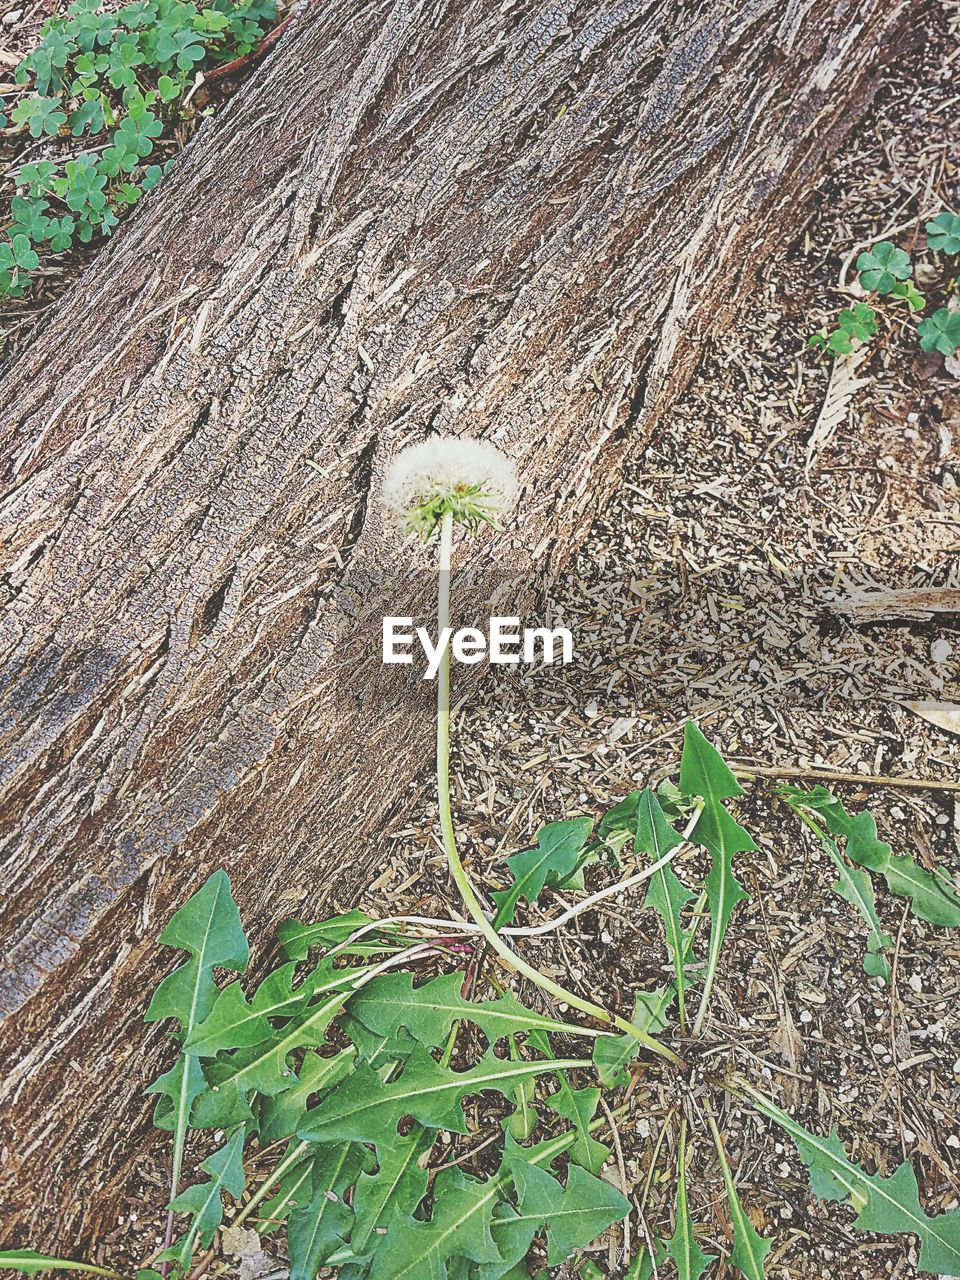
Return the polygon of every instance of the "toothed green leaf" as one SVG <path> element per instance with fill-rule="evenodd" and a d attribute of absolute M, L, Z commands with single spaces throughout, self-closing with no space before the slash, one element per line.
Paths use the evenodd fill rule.
<path fill-rule="evenodd" d="M 173 1261 L 185 1271 L 189 1268 L 195 1246 L 208 1247 L 222 1219 L 223 1211 L 221 1193 L 225 1191 L 238 1200 L 242 1194 L 245 1184 L 242 1158 L 245 1130 L 239 1127 L 228 1139 L 225 1145 L 201 1164 L 200 1169 L 212 1176 L 208 1182 L 195 1184 L 179 1194 L 170 1204 L 173 1212 L 191 1213 L 191 1222 L 185 1234 L 173 1247 L 162 1254 L 160 1259 Z"/>
<path fill-rule="evenodd" d="M 287 1239 L 290 1262 L 289 1280 L 314 1280 L 319 1269 L 343 1243 L 349 1234 L 354 1217 L 353 1211 L 344 1198 L 346 1191 L 356 1180 L 364 1166 L 369 1163 L 369 1153 L 362 1147 L 351 1143 L 319 1148 L 313 1159 L 311 1173 L 312 1183 L 308 1202 L 290 1213 L 287 1228 Z"/>
<path fill-rule="evenodd" d="M 892 936 L 884 932 L 877 913 L 872 881 L 867 871 L 851 864 L 841 853 L 835 841 L 815 823 L 810 820 L 809 825 L 814 829 L 824 850 L 835 866 L 838 878 L 832 887 L 836 893 L 854 906 L 868 926 L 867 951 L 863 959 L 863 968 L 868 975 L 881 977 L 885 982 L 889 982 L 891 971 L 889 963 L 882 951 L 893 944 Z M 808 794 L 801 790 L 784 788 L 781 793 L 789 800 L 791 795 L 801 797 Z M 799 801 L 794 806 L 796 812 L 802 806 Z"/>
<path fill-rule="evenodd" d="M 561 881 L 574 871 L 593 824 L 590 818 L 575 818 L 547 824 L 537 834 L 536 848 L 516 853 L 506 860 L 514 880 L 509 889 L 490 894 L 498 905 L 494 925 L 498 929 L 512 921 L 516 907 L 521 897 L 532 903 L 539 896 L 548 880 Z"/>
<path fill-rule="evenodd" d="M 677 1267 L 678 1280 L 700 1280 L 710 1263 L 715 1260 L 715 1255 L 706 1255 L 700 1248 L 696 1239 L 687 1196 L 684 1146 L 682 1142 L 678 1162 L 677 1189 L 675 1209 L 675 1228 L 673 1237 L 665 1244 Z"/>
<path fill-rule="evenodd" d="M 181 1054 L 172 1069 L 162 1075 L 145 1089 L 145 1094 L 159 1094 L 154 1110 L 153 1123 L 159 1129 L 174 1131 L 181 1116 L 185 1124 L 195 1099 L 206 1091 L 208 1086 L 198 1060 L 194 1057 Z"/>
<path fill-rule="evenodd" d="M 311 1142 L 357 1141 L 378 1144 L 393 1141 L 399 1121 L 408 1114 L 422 1124 L 461 1133 L 468 1132 L 460 1103 L 465 1096 L 491 1088 L 506 1096 L 521 1078 L 548 1070 L 590 1066 L 582 1060 L 562 1060 L 554 1062 L 510 1062 L 487 1054 L 478 1065 L 459 1073 L 438 1065 L 424 1047 L 417 1045 L 397 1080 L 386 1083 L 364 1063 L 310 1111 L 297 1135 Z"/>
<path fill-rule="evenodd" d="M 555 1266 L 567 1259 L 575 1248 L 587 1246 L 613 1223 L 622 1220 L 630 1211 L 630 1202 L 614 1187 L 575 1164 L 569 1165 L 566 1188 L 543 1169 L 522 1160 L 510 1160 L 509 1167 L 518 1196 L 518 1215 L 503 1222 L 497 1233 L 498 1239 L 509 1246 L 514 1237 L 526 1238 L 526 1248 L 539 1228 L 546 1226 L 548 1247 L 548 1265 Z"/>
<path fill-rule="evenodd" d="M 910 1233 L 916 1236 L 920 1244 L 918 1271 L 944 1276 L 960 1276 L 960 1209 L 930 1218 L 920 1206 L 918 1185 L 913 1169 L 905 1162 L 889 1177 L 868 1174 L 859 1166 L 849 1161 L 836 1133 L 825 1139 L 809 1132 L 759 1092 L 748 1087 L 746 1091 L 762 1113 L 772 1119 L 792 1137 L 810 1173 L 812 1187 L 816 1194 L 828 1200 L 850 1199 L 858 1214 L 854 1224 L 863 1230 L 886 1234 Z"/>
<path fill-rule="evenodd" d="M 532 1135 L 539 1121 L 539 1116 L 535 1106 L 536 1090 L 536 1077 L 524 1077 L 515 1084 L 511 1096 L 514 1103 L 514 1109 L 507 1120 L 507 1128 L 511 1136 L 518 1141 L 525 1141 Z M 508 1041 L 511 1061 L 521 1060 L 514 1039 L 512 1035 Z"/>
<path fill-rule="evenodd" d="M 743 790 L 715 747 L 709 742 L 694 722 L 688 720 L 684 725 L 684 730 L 680 769 L 680 791 L 684 797 L 696 796 L 703 797 L 712 809 L 718 809 L 723 799 L 736 798 L 743 794 Z"/>
<path fill-rule="evenodd" d="M 573 1089 L 565 1071 L 559 1070 L 554 1073 L 557 1091 L 543 1098 L 545 1106 L 573 1124 L 576 1135 L 567 1150 L 569 1160 L 586 1168 L 593 1173 L 598 1172 L 610 1154 L 608 1148 L 591 1135 L 590 1125 L 595 1113 L 599 1097 L 599 1089 Z M 531 1034 L 529 1044 L 548 1057 L 552 1056 L 549 1041 L 543 1033 L 536 1031 Z M 605 1037 L 602 1043 L 617 1043 L 620 1037 Z M 635 1037 L 631 1036 L 634 1046 L 639 1050 L 639 1045 Z"/>
<path fill-rule="evenodd" d="M 406 1061 L 417 1042 L 407 1032 L 402 1030 L 395 1035 L 374 1032 L 352 1015 L 349 1008 L 339 1019 L 339 1025 L 356 1047 L 359 1055 L 373 1070 L 378 1070 L 388 1063 L 401 1063 Z"/>
<path fill-rule="evenodd" d="M 348 938 L 363 927 L 374 923 L 374 918 L 359 910 L 354 910 L 312 925 L 305 925 L 295 920 L 289 920 L 280 924 L 277 931 L 286 958 L 298 961 L 306 959 L 311 948 L 320 947 L 326 950 L 345 943 Z M 385 925 L 369 932 L 344 948 L 343 955 L 369 955 L 395 951 L 409 944 L 400 931 Z"/>
<path fill-rule="evenodd" d="M 594 1042 L 593 1059 L 601 1084 L 612 1089 L 625 1087 L 629 1082 L 628 1064 L 637 1058 L 643 1051 L 643 1047 L 633 1034 L 625 1033 L 625 1035 L 604 1037 Z M 667 985 L 648 992 L 638 991 L 635 996 L 635 1006 L 632 1022 L 641 1029 L 655 1036 L 667 1026 L 667 1012 L 675 997 L 674 985 Z"/>
<path fill-rule="evenodd" d="M 160 943 L 188 951 L 190 960 L 163 979 L 156 990 L 144 1018 L 147 1022 L 171 1017 L 178 1020 L 186 1040 L 215 1004 L 217 991 L 212 974 L 217 967 L 243 972 L 250 954 L 226 872 L 216 871 L 171 919 L 160 936 Z M 147 1090 L 161 1095 L 154 1113 L 157 1125 L 173 1131 L 173 1168 L 179 1172 L 191 1111 L 201 1097 L 200 1077 L 194 1056 L 183 1053 L 178 1063 Z M 247 1120 L 246 1113 L 232 1117 L 224 1127 Z"/>
<path fill-rule="evenodd" d="M 673 964 L 678 1005 L 682 1015 L 685 1010 L 686 972 L 691 946 L 690 930 L 684 928 L 682 914 L 689 903 L 696 895 L 682 883 L 670 865 L 665 865 L 651 879 L 644 906 L 656 911 L 661 916 L 668 950 Z M 647 787 L 639 797 L 635 842 L 636 849 L 647 854 L 653 862 L 657 862 L 682 843 L 682 837 L 669 825 L 656 795 Z"/>
<path fill-rule="evenodd" d="M 293 1134 L 305 1115 L 309 1098 L 335 1086 L 353 1069 L 357 1052 L 352 1045 L 331 1056 L 323 1057 L 317 1053 L 307 1052 L 297 1073 L 298 1079 L 292 1087 L 275 1096 L 263 1098 L 260 1105 L 259 1137 L 261 1145 L 268 1145 Z"/>
<path fill-rule="evenodd" d="M 271 1098 L 299 1084 L 298 1078 L 289 1061 L 290 1054 L 299 1047 L 322 1045 L 328 1029 L 345 1001 L 344 993 L 337 992 L 309 1006 L 266 1040 L 253 1046 L 235 1049 L 204 1066 L 204 1074 L 211 1088 L 196 1100 L 191 1111 L 191 1124 L 200 1128 L 224 1126 L 250 1116 L 248 1097 L 253 1091 Z"/>
<path fill-rule="evenodd" d="M 242 972 L 246 967 L 249 954 L 238 911 L 231 895 L 229 880 L 225 872 L 217 870 L 171 919 L 160 936 L 160 943 L 190 952 L 190 960 L 167 976 L 158 986 L 145 1015 L 148 1022 L 171 1017 L 178 1019 L 187 1036 L 209 1012 L 216 998 L 217 990 L 212 977 L 215 968 L 224 968 Z"/>
<path fill-rule="evenodd" d="M 447 1266 L 449 1259 L 462 1258 L 479 1263 L 499 1261 L 501 1255 L 490 1233 L 493 1209 L 500 1196 L 498 1179 L 482 1182 L 466 1177 L 455 1167 L 440 1172 L 434 1182 L 434 1204 L 429 1222 L 418 1221 L 409 1216 L 397 1220 L 390 1226 L 373 1258 L 369 1280 L 423 1280 L 427 1277 L 453 1280 Z"/>
<path fill-rule="evenodd" d="M 311 1198 L 313 1183 L 313 1148 L 305 1147 L 300 1158 L 271 1186 L 272 1194 L 262 1205 L 257 1230 L 262 1235 L 277 1232 L 294 1211 L 307 1205 Z M 292 1140 L 285 1153 L 284 1158 L 298 1147 L 296 1140 Z"/>
<path fill-rule="evenodd" d="M 403 1028 L 422 1044 L 435 1047 L 444 1043 L 454 1021 L 469 1021 L 480 1027 L 491 1044 L 507 1035 L 537 1029 L 547 1032 L 577 1031 L 578 1029 L 525 1008 L 511 991 L 499 998 L 483 1001 L 468 1001 L 460 994 L 464 979 L 462 973 L 444 974 L 415 987 L 412 974 L 400 971 L 374 979 L 350 1001 L 351 1013 L 373 1031 L 395 1037 Z"/>
<path fill-rule="evenodd" d="M 332 961 L 322 959 L 313 971 L 294 989 L 293 983 L 297 966 L 294 961 L 272 972 L 260 985 L 251 1000 L 247 1001 L 240 983 L 232 983 L 220 991 L 213 1008 L 201 1024 L 186 1039 L 184 1049 L 200 1056 L 214 1056 L 222 1050 L 255 1045 L 275 1035 L 274 1027 L 268 1019 L 295 1016 L 312 1000 L 327 993 L 350 991 L 363 972 L 363 968 L 335 968 Z"/>
<path fill-rule="evenodd" d="M 688 721 L 684 727 L 684 741 L 680 770 L 680 786 L 684 795 L 702 797 L 703 807 L 690 839 L 704 847 L 710 855 L 712 867 L 704 885 L 711 917 L 711 931 L 704 987 L 703 1002 L 708 999 L 713 986 L 725 933 L 736 905 L 748 896 L 734 874 L 733 859 L 736 853 L 756 850 L 757 846 L 749 834 L 728 813 L 722 801 L 742 795 L 742 789 L 720 755 L 693 723 Z"/>
<path fill-rule="evenodd" d="M 220 1050 L 256 1044 L 273 1035 L 273 1028 L 266 1018 L 271 1015 L 281 1016 L 293 1013 L 305 1002 L 306 995 L 292 992 L 292 983 L 297 965 L 292 962 L 270 974 L 260 985 L 249 1004 L 239 982 L 232 983 L 219 992 L 215 1003 L 209 1014 L 187 1037 L 184 1048 L 199 1056 L 215 1056 Z"/>
<path fill-rule="evenodd" d="M 733 1245 L 728 1262 L 750 1280 L 765 1280 L 765 1259 L 772 1246 L 772 1241 L 761 1237 L 754 1227 L 746 1213 L 735 1187 L 728 1167 L 724 1164 L 722 1168 L 733 1232 Z"/>
<path fill-rule="evenodd" d="M 930 923 L 944 927 L 960 927 L 960 895 L 945 876 L 926 871 L 910 855 L 894 856 L 890 844 L 879 839 L 875 819 L 867 809 L 852 816 L 834 795 L 821 785 L 808 791 L 798 788 L 780 787 L 780 793 L 792 807 L 804 809 L 819 816 L 830 835 L 846 840 L 845 853 L 856 864 L 883 876 L 891 893 L 909 899 L 914 913 Z"/>
<path fill-rule="evenodd" d="M 435 1140 L 435 1133 L 415 1123 L 408 1135 L 390 1144 L 384 1143 L 378 1169 L 374 1174 L 363 1174 L 357 1182 L 354 1197 L 355 1222 L 350 1238 L 351 1250 L 362 1257 L 380 1245 L 381 1237 L 374 1232 L 387 1227 L 395 1218 L 412 1215 L 427 1189 L 429 1175 L 419 1162 L 430 1152 Z"/>

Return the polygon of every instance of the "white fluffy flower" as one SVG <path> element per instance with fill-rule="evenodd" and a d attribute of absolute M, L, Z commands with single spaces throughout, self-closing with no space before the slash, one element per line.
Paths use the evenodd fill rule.
<path fill-rule="evenodd" d="M 385 479 L 382 498 L 385 506 L 401 520 L 428 537 L 445 510 L 452 511 L 456 520 L 469 524 L 485 521 L 492 523 L 511 509 L 516 499 L 517 481 L 513 462 L 492 445 L 483 441 L 451 437 L 437 437 L 406 448 L 393 459 Z"/>

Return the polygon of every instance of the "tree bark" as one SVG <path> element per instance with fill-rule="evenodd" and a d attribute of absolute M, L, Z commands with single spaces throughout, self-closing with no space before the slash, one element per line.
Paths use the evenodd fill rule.
<path fill-rule="evenodd" d="M 307 7 L 260 69 L 99 257 L 0 389 L 3 476 L 2 813 L 6 882 L 2 1007 L 5 1239 L 76 1250 L 111 1224 L 150 1127 L 141 1089 L 171 1052 L 169 1041 L 140 1023 L 149 990 L 172 958 L 153 947 L 162 923 L 214 867 L 226 866 L 257 948 L 280 918 L 347 905 L 381 851 L 377 833 L 412 775 L 432 761 L 420 706 L 380 700 L 377 656 L 352 657 L 357 611 L 385 589 L 384 531 L 376 497 L 385 463 L 400 445 L 440 430 L 490 438 L 516 458 L 525 492 L 514 530 L 486 537 L 479 579 L 489 586 L 500 563 L 525 560 L 537 572 L 560 562 L 689 375 L 700 343 L 747 297 L 766 252 L 799 226 L 803 198 L 909 36 L 907 0 L 701 0 L 563 0 L 503 5 L 497 0 L 358 1 Z"/>

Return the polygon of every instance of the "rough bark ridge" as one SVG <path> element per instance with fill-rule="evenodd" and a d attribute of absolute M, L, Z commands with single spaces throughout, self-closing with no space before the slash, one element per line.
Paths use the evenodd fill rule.
<path fill-rule="evenodd" d="M 138 1023 L 158 963 L 149 939 L 211 867 L 226 866 L 260 946 L 278 917 L 348 899 L 377 853 L 376 830 L 407 779 L 427 762 L 421 739 L 377 706 L 375 665 L 349 675 L 340 647 L 359 599 L 378 589 L 381 526 L 371 493 L 392 450 L 433 430 L 491 437 L 517 457 L 526 490 L 517 533 L 489 540 L 490 561 L 524 553 L 540 566 L 574 542 L 621 463 L 688 375 L 698 342 L 746 292 L 765 245 L 798 223 L 798 203 L 904 39 L 907 0 L 700 0 L 559 0 L 555 3 L 357 2 L 309 7 L 221 118 L 205 127 L 173 173 L 99 259 L 0 389 L 5 478 L 2 807 L 7 901 L 1 998 L 6 1063 L 0 1095 L 10 1132 L 4 1163 L 6 1238 L 78 1248 L 114 1213 L 147 1122 L 140 1094 L 164 1043 Z"/>

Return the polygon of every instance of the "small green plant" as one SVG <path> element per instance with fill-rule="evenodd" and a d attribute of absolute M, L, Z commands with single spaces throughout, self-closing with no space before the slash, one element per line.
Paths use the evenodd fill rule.
<path fill-rule="evenodd" d="M 926 223 L 927 241 L 930 248 L 948 255 L 955 255 L 960 254 L 960 216 L 944 210 L 933 220 Z"/>
<path fill-rule="evenodd" d="M 60 253 L 112 231 L 122 214 L 155 185 L 172 162 L 149 163 L 157 142 L 183 114 L 185 98 L 198 69 L 244 56 L 257 46 L 275 17 L 275 0 L 215 0 L 202 9 L 189 0 L 137 0 L 112 11 L 99 0 L 75 0 L 64 15 L 54 15 L 43 24 L 38 45 L 15 70 L 18 85 L 32 84 L 33 92 L 22 94 L 11 110 L 10 121 L 34 138 L 54 138 L 58 158 L 22 166 L 15 176 L 19 190 L 10 207 L 12 221 L 7 240 L 0 243 L 0 295 L 22 296 L 42 253 Z M 88 149 L 65 154 L 62 137 L 85 138 Z"/>
<path fill-rule="evenodd" d="M 884 300 L 904 302 L 910 314 L 923 312 L 927 300 L 916 288 L 910 256 L 891 242 L 882 241 L 858 256 L 856 264 L 860 287 L 876 296 L 881 305 Z M 878 333 L 878 320 L 886 317 L 882 307 L 859 302 L 840 312 L 834 327 L 826 326 L 808 338 L 807 348 L 821 348 L 835 356 L 848 354 L 872 341 Z M 923 351 L 951 355 L 960 345 L 960 322 L 954 318 L 957 313 L 948 307 L 941 307 L 932 316 L 920 321 L 917 330 Z M 928 247 L 949 256 L 960 253 L 960 217 L 944 211 L 926 225 Z"/>
<path fill-rule="evenodd" d="M 909 279 L 913 270 L 908 254 L 889 242 L 880 242 L 867 251 L 859 255 L 856 265 L 860 281 L 865 289 L 883 295 L 893 293 L 898 284 Z"/>
<path fill-rule="evenodd" d="M 934 314 L 923 321 L 918 328 L 921 347 L 927 353 L 937 352 L 949 356 L 960 347 L 960 310 L 951 310 L 947 308 L 940 308 Z"/>
<path fill-rule="evenodd" d="M 808 339 L 808 347 L 825 347 L 835 354 L 846 354 L 853 350 L 855 343 L 866 344 L 877 332 L 877 312 L 865 303 L 857 303 L 851 308 L 842 310 L 839 315 L 836 328 L 831 331 L 827 329 L 814 334 Z"/>
<path fill-rule="evenodd" d="M 703 1248 L 688 1196 L 688 1151 L 699 1116 L 723 1188 L 730 1243 L 720 1268 L 763 1280 L 773 1240 L 759 1234 L 746 1209 L 721 1129 L 722 1107 L 731 1096 L 789 1135 L 809 1169 L 812 1192 L 828 1200 L 850 1199 L 863 1230 L 916 1236 L 922 1270 L 960 1277 L 960 1210 L 929 1217 L 908 1162 L 889 1177 L 868 1173 L 848 1159 L 835 1133 L 823 1138 L 803 1127 L 752 1081 L 714 1061 L 709 1040 L 692 1097 L 687 1064 L 666 1041 L 678 1033 L 685 1055 L 697 1052 L 727 935 L 747 891 L 738 873 L 757 845 L 732 812 L 743 791 L 738 779 L 695 724 L 686 723 L 677 781 L 633 791 L 599 820 L 571 817 L 544 825 L 530 846 L 509 856 L 490 918 L 456 850 L 449 783 L 450 673 L 448 648 L 437 689 L 437 770 L 440 823 L 449 870 L 471 920 L 394 917 L 380 921 L 354 910 L 314 924 L 288 921 L 279 927 L 282 961 L 253 988 L 242 983 L 250 951 L 225 872 L 216 871 L 171 918 L 159 940 L 188 957 L 158 985 L 145 1018 L 174 1024 L 175 1060 L 147 1091 L 156 1096 L 154 1124 L 171 1135 L 172 1169 L 165 1247 L 138 1272 L 138 1280 L 204 1275 L 229 1197 L 231 1227 L 254 1223 L 261 1238 L 284 1230 L 292 1280 L 313 1280 L 323 1266 L 350 1280 L 529 1280 L 528 1262 L 575 1263 L 583 1280 L 604 1274 L 578 1251 L 632 1210 L 626 1195 L 599 1174 L 612 1153 L 597 1135 L 631 1106 L 625 1098 L 600 1101 L 629 1087 L 633 1073 L 659 1066 L 677 1102 L 651 1155 L 639 1204 L 642 1213 L 668 1127 L 676 1115 L 673 1232 L 650 1233 L 637 1258 L 623 1261 L 629 1280 L 649 1280 L 669 1258 L 681 1280 L 702 1280 L 720 1256 Z M 660 988 L 637 993 L 631 1019 L 566 990 L 519 955 L 524 936 L 552 931 L 601 900 L 645 883 L 644 907 L 659 915 L 672 976 Z M 867 926 L 867 974 L 889 979 L 888 948 L 873 891 L 876 876 L 921 918 L 940 926 L 960 926 L 960 896 L 947 878 L 891 851 L 869 813 L 852 814 L 821 786 L 780 788 L 777 794 L 815 835 L 838 872 L 837 892 L 856 907 Z M 486 446 L 451 443 L 401 457 L 387 487 L 407 528 L 438 537 L 438 625 L 448 623 L 454 523 L 469 532 L 496 518 L 517 489 L 510 468 Z M 513 923 L 517 913 L 551 889 L 582 890 L 584 868 L 601 860 L 626 864 L 627 876 L 533 930 Z M 28 1274 L 59 1267 L 119 1278 L 113 1270 L 13 1249 L 0 1255 L 0 1264 Z M 186 1189 L 181 1186 L 189 1137 L 196 1130 L 223 1135 Z M 687 842 L 706 851 L 709 873 L 689 886 L 672 865 Z M 512 973 L 566 1007 L 537 1011 L 510 987 Z M 281 1147 L 272 1170 L 249 1188 L 246 1155 Z M 699 926 L 707 919 L 710 936 L 698 947 Z"/>

